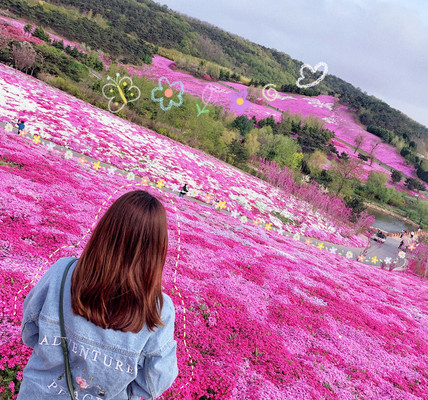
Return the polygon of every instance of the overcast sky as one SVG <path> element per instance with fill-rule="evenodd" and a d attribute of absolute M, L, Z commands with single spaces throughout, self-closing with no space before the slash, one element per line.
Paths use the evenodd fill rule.
<path fill-rule="evenodd" d="M 368 93 L 377 97 L 403 112 L 416 121 L 428 126 L 428 0 L 212 0 L 156 0 L 161 4 L 165 4 L 171 9 L 207 22 L 259 44 L 285 52 L 294 58 L 313 66 L 322 60 L 328 64 L 328 71 Z"/>

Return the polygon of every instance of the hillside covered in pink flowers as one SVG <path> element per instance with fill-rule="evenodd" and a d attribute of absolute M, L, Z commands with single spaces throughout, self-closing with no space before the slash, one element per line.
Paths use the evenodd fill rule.
<path fill-rule="evenodd" d="M 0 65 L 0 117 L 3 124 L 23 115 L 27 118 L 30 134 L 22 137 L 1 127 L 0 142 L 0 252 L 1 306 L 0 369 L 16 376 L 8 386 L 0 386 L 0 395 L 8 393 L 15 399 L 17 385 L 30 352 L 20 341 L 20 323 L 23 297 L 53 262 L 60 257 L 80 254 L 98 214 L 102 214 L 114 199 L 127 191 L 142 188 L 159 197 L 167 209 L 170 244 L 164 279 L 165 292 L 173 299 L 177 314 L 176 338 L 178 342 L 179 376 L 170 390 L 163 395 L 163 399 L 365 399 L 425 399 L 428 395 L 428 349 L 425 339 L 428 333 L 428 283 L 412 275 L 382 270 L 304 243 L 264 227 L 268 224 L 339 244 L 358 245 L 362 239 L 345 233 L 349 228 L 313 211 L 309 206 L 269 185 L 207 155 L 100 110 L 10 68 Z M 196 191 L 188 194 L 206 204 L 177 196 L 178 185 L 185 181 Z M 271 215 L 273 210 L 283 210 L 298 223 L 290 227 Z M 223 201 L 234 214 L 223 213 L 212 206 L 207 193 Z M 57 145 L 66 145 L 81 155 L 58 152 Z M 263 220 L 260 227 L 237 216 Z M 109 168 L 97 166 L 91 159 L 107 163 Z M 158 191 L 156 185 L 169 187 L 170 191 Z"/>

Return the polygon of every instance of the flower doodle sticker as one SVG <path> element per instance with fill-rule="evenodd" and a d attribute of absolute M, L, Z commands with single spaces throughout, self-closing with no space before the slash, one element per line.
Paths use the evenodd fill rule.
<path fill-rule="evenodd" d="M 202 101 L 204 105 L 205 106 L 201 109 L 200 105 L 197 102 L 196 106 L 198 113 L 197 117 L 204 113 L 208 113 L 210 111 L 205 109 L 207 105 L 214 105 L 218 97 L 218 93 L 215 86 L 211 84 L 210 84 L 205 87 L 205 88 L 202 94 Z"/>
<path fill-rule="evenodd" d="M 229 99 L 231 102 L 231 109 L 237 113 L 243 113 L 249 108 L 250 104 L 249 100 L 247 100 L 248 94 L 247 89 L 244 89 L 239 92 L 235 93 L 235 92 L 229 95 Z"/>
<path fill-rule="evenodd" d="M 183 103 L 183 99 L 184 87 L 182 81 L 176 81 L 172 83 L 169 82 L 168 78 L 164 77 L 160 77 L 158 81 L 158 86 L 151 91 L 151 97 L 152 101 L 161 103 L 160 106 L 163 111 L 168 111 L 174 106 L 179 107 Z M 157 97 L 154 95 L 158 92 L 162 92 L 163 96 L 161 97 Z M 180 92 L 175 96 L 173 88 Z M 167 89 L 164 89 L 163 85 L 167 85 Z M 175 102 L 174 98 L 179 99 Z M 167 103 L 167 105 L 164 104 Z"/>
<path fill-rule="evenodd" d="M 296 85 L 300 88 L 307 88 L 315 86 L 321 82 L 324 79 L 328 72 L 328 65 L 324 62 L 318 62 L 320 63 L 316 64 L 314 68 L 308 64 L 303 64 L 300 70 L 300 76 L 296 83 Z M 304 68 L 308 68 L 314 75 L 320 67 L 324 67 L 324 70 L 322 75 L 315 81 L 309 84 L 301 85 L 300 82 L 305 79 L 305 77 L 303 73 Z"/>
<path fill-rule="evenodd" d="M 108 83 L 103 86 L 102 91 L 103 95 L 109 100 L 108 107 L 112 113 L 116 113 L 120 111 L 126 105 L 131 102 L 138 100 L 141 96 L 141 92 L 139 88 L 133 85 L 132 79 L 129 77 L 124 77 L 119 80 L 120 74 L 116 72 L 116 78 L 114 79 L 109 76 L 108 75 L 107 80 L 111 80 L 115 83 Z"/>

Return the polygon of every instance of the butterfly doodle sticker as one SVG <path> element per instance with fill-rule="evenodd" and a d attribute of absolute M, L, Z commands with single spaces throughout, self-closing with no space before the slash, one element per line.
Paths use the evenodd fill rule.
<path fill-rule="evenodd" d="M 112 78 L 108 75 L 107 80 L 113 81 L 113 83 L 108 83 L 103 86 L 102 91 L 103 95 L 109 100 L 108 107 L 112 113 L 116 113 L 123 109 L 124 106 L 139 99 L 141 95 L 141 92 L 139 88 L 133 85 L 132 79 L 129 77 L 124 77 L 119 80 L 120 74 L 116 72 L 116 78 Z"/>

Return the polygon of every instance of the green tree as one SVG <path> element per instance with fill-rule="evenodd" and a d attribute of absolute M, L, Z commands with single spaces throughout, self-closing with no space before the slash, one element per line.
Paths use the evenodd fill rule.
<path fill-rule="evenodd" d="M 307 165 L 312 173 L 316 174 L 314 175 L 320 174 L 324 165 L 327 164 L 327 157 L 325 153 L 319 150 L 316 150 L 316 151 L 309 155 L 309 156 L 306 161 Z"/>
<path fill-rule="evenodd" d="M 359 178 L 362 172 L 361 161 L 355 159 L 347 160 L 340 159 L 333 162 L 331 172 L 333 179 L 332 183 L 330 185 L 337 195 L 338 195 L 344 192 L 345 196 L 353 193 L 353 190 L 360 181 Z"/>
<path fill-rule="evenodd" d="M 253 129 L 246 135 L 245 140 L 244 147 L 246 148 L 248 155 L 250 158 L 257 154 L 260 148 L 260 142 L 258 141 L 259 133 L 259 129 Z"/>
<path fill-rule="evenodd" d="M 402 174 L 401 172 L 397 170 L 393 170 L 391 174 L 391 178 L 393 183 L 397 183 L 401 181 L 402 179 Z"/>
<path fill-rule="evenodd" d="M 295 171 L 301 164 L 302 156 L 297 156 L 295 155 L 301 151 L 297 142 L 289 137 L 278 135 L 274 135 L 270 127 L 265 127 L 260 130 L 259 140 L 260 146 L 259 155 L 264 158 L 270 161 L 274 161 L 281 167 L 285 166 Z"/>
<path fill-rule="evenodd" d="M 425 187 L 419 180 L 409 177 L 405 179 L 405 185 L 407 186 L 409 190 L 425 190 Z"/>
<path fill-rule="evenodd" d="M 33 29 L 33 28 L 32 24 L 26 24 L 24 28 L 24 32 L 25 32 L 30 35 Z"/>
<path fill-rule="evenodd" d="M 51 42 L 49 34 L 46 33 L 42 27 L 36 27 L 32 35 L 48 43 L 50 43 Z"/>
<path fill-rule="evenodd" d="M 369 175 L 368 179 L 365 185 L 364 190 L 371 198 L 375 198 L 380 201 L 384 203 L 388 202 L 391 194 L 389 190 L 385 186 L 388 180 L 388 178 L 384 173 L 380 172 L 371 171 Z"/>
<path fill-rule="evenodd" d="M 235 128 L 239 130 L 242 136 L 244 136 L 251 131 L 254 127 L 254 122 L 246 116 L 242 115 L 243 116 L 238 116 L 231 124 L 232 128 Z"/>
<path fill-rule="evenodd" d="M 238 167 L 245 167 L 246 164 L 248 160 L 248 156 L 247 152 L 245 148 L 240 142 L 235 139 L 234 139 L 229 146 L 229 161 L 234 165 Z"/>

